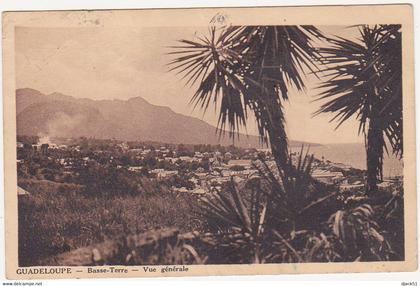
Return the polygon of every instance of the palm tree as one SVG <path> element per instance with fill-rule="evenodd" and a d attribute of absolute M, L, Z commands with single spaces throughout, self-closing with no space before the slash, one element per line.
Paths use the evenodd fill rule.
<path fill-rule="evenodd" d="M 359 134 L 364 133 L 367 159 L 367 191 L 371 193 L 377 190 L 377 183 L 382 177 L 384 151 L 388 152 L 385 140 L 387 139 L 395 155 L 402 158 L 403 152 L 402 123 L 402 95 L 401 34 L 399 25 L 376 25 L 372 27 L 366 26 L 359 27 L 360 39 L 356 41 L 342 38 L 332 38 L 328 39 L 331 45 L 320 49 L 323 61 L 326 66 L 324 75 L 327 80 L 319 86 L 322 90 L 319 99 L 323 100 L 328 99 L 315 114 L 326 112 L 336 113 L 332 119 L 338 121 L 338 127 L 352 116 L 356 116 L 359 123 Z"/>
<path fill-rule="evenodd" d="M 171 69 L 183 74 L 186 82 L 192 86 L 198 81 L 198 87 L 190 102 L 206 111 L 212 102 L 216 106 L 220 104 L 218 124 L 220 135 L 224 134 L 228 124 L 229 135 L 234 138 L 240 128 L 245 127 L 248 116 L 248 111 L 252 111 L 256 120 L 260 137 L 263 143 L 270 143 L 273 156 L 279 169 L 286 164 L 288 156 L 288 142 L 285 130 L 285 121 L 282 102 L 288 99 L 290 86 L 295 87 L 300 91 L 304 89 L 302 73 L 316 69 L 315 62 L 319 55 L 312 41 L 312 37 L 322 37 L 320 31 L 312 26 L 233 26 L 224 28 L 209 27 L 209 36 L 199 37 L 195 40 L 181 40 L 180 45 L 173 47 L 171 54 L 177 57 L 170 62 Z"/>

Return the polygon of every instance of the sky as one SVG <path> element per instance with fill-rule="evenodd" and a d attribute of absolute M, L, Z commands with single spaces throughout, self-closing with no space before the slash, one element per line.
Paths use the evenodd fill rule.
<path fill-rule="evenodd" d="M 209 108 L 205 114 L 199 109 L 194 110 L 189 101 L 197 86 L 187 87 L 181 77 L 169 71 L 167 64 L 171 58 L 167 53 L 172 50 L 169 46 L 177 44 L 178 39 L 193 39 L 198 35 L 205 33 L 207 29 L 196 27 L 90 27 L 54 28 L 18 27 L 15 34 L 16 64 L 16 88 L 34 88 L 46 94 L 57 92 L 80 98 L 103 99 L 125 99 L 140 96 L 152 104 L 169 107 L 178 113 L 196 117 L 216 126 L 218 117 L 217 108 Z M 320 82 L 314 76 L 306 75 L 307 90 L 303 93 L 292 90 L 289 101 L 285 103 L 287 133 L 290 139 L 323 144 L 363 142 L 363 138 L 357 134 L 358 122 L 353 118 L 335 130 L 336 123 L 330 123 L 331 114 L 323 114 L 314 118 L 312 114 L 320 107 L 320 102 L 313 102 L 318 92 L 315 88 Z M 318 27 L 326 33 L 347 37 L 356 37 L 357 30 L 340 26 Z M 249 117 L 246 130 L 240 131 L 249 134 L 257 134 L 256 127 L 253 119 Z"/>

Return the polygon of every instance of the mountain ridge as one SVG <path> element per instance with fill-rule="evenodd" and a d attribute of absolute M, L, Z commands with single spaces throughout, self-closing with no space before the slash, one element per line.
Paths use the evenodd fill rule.
<path fill-rule="evenodd" d="M 82 136 L 93 137 L 100 139 L 108 139 L 112 138 L 130 141 L 154 141 L 171 143 L 235 145 L 241 147 L 253 147 L 260 148 L 266 146 L 260 144 L 258 136 L 240 134 L 238 139 L 233 140 L 227 136 L 223 136 L 219 139 L 216 127 L 200 119 L 173 111 L 170 107 L 154 105 L 150 103 L 141 96 L 132 97 L 126 100 L 116 99 L 106 100 L 108 99 L 96 100 L 85 98 L 77 98 L 56 92 L 49 94 L 44 94 L 37 90 L 29 88 L 16 89 L 17 135 L 37 135 L 63 137 L 78 137 Z M 290 146 L 310 145 L 315 146 L 320 144 L 290 140 Z"/>

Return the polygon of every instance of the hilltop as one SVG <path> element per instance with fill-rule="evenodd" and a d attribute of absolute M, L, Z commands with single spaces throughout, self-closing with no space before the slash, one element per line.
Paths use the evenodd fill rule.
<path fill-rule="evenodd" d="M 17 135 L 47 135 L 53 137 L 78 137 L 83 136 L 104 139 L 113 138 L 123 140 L 130 140 L 153 141 L 172 143 L 203 144 L 213 144 L 230 145 L 234 142 L 227 135 L 220 138 L 215 127 L 202 120 L 174 112 L 169 107 L 153 105 L 140 96 L 134 97 L 127 100 L 94 100 L 83 98 L 78 98 L 60 93 L 44 94 L 35 89 L 26 88 L 16 90 L 17 124 Z M 235 145 L 239 147 L 262 147 L 257 136 L 249 136 L 241 134 L 239 138 L 235 138 Z M 290 145 L 295 146 L 308 143 L 291 140 Z"/>

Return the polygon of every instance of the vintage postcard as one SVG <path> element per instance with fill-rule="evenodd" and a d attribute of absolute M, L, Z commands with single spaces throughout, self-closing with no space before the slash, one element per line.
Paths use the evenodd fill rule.
<path fill-rule="evenodd" d="M 417 268 L 413 31 L 412 7 L 408 5 L 377 5 L 373 6 L 343 6 L 128 10 L 3 12 L 3 81 L 5 165 L 6 265 L 8 279 L 239 275 L 413 271 Z"/>

